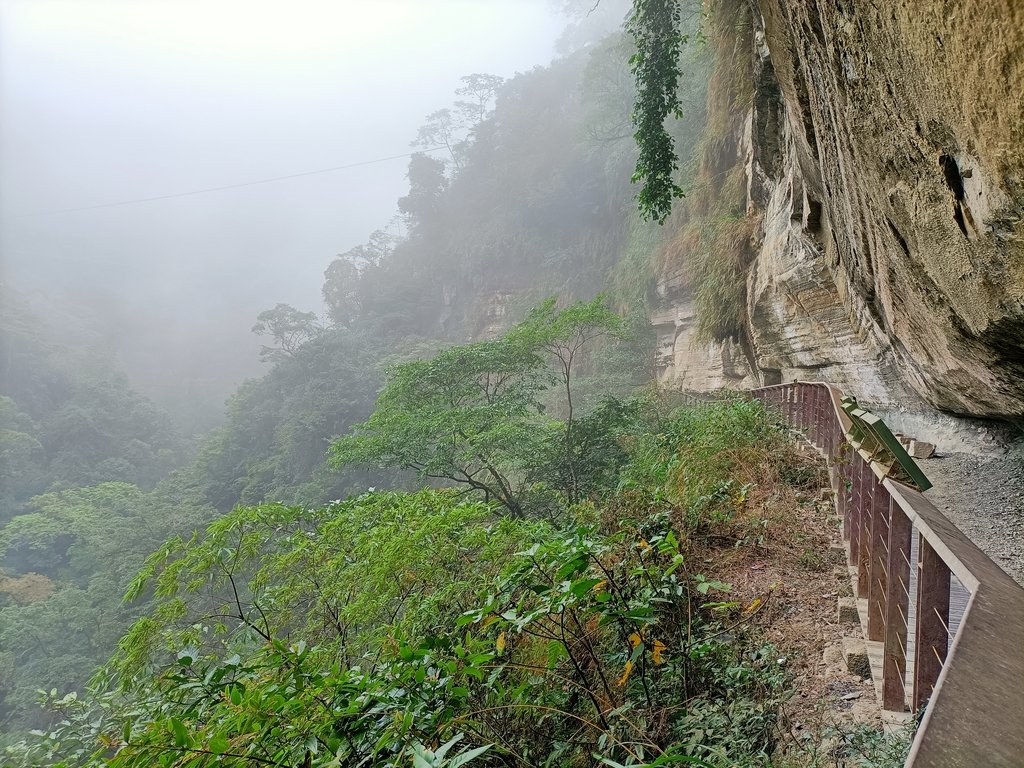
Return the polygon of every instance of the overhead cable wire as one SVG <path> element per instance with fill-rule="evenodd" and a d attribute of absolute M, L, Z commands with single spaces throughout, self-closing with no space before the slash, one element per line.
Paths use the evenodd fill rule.
<path fill-rule="evenodd" d="M 446 149 L 443 145 L 416 151 L 342 165 L 250 181 L 135 199 L 78 207 L 24 214 L 15 218 L 30 218 L 77 212 L 96 210 L 145 203 L 266 184 L 292 179 L 340 171 L 409 157 L 418 154 Z"/>

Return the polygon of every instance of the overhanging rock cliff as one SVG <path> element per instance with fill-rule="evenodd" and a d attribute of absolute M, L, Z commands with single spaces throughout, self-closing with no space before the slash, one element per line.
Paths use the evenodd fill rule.
<path fill-rule="evenodd" d="M 664 380 L 695 388 L 808 378 L 832 380 L 880 406 L 930 406 L 955 414 L 1016 419 L 1024 418 L 1024 4 L 1009 0 L 990 2 L 815 3 L 808 0 L 757 0 L 751 3 L 746 47 L 753 59 L 754 98 L 738 141 L 747 160 L 749 213 L 761 221 L 746 284 L 745 338 L 709 344 L 695 341 L 690 296 L 667 269 L 660 284 Z"/>

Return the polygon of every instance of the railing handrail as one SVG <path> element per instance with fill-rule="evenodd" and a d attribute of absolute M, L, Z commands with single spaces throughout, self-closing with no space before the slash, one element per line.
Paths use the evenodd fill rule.
<path fill-rule="evenodd" d="M 753 389 L 752 396 L 781 403 L 784 415 L 795 425 L 813 432 L 809 440 L 824 452 L 833 472 L 837 506 L 844 515 L 844 536 L 849 535 L 851 564 L 856 558 L 859 575 L 875 578 L 872 568 L 886 555 L 892 571 L 895 545 L 893 536 L 901 533 L 909 543 L 912 529 L 917 531 L 928 557 L 937 557 L 946 567 L 945 619 L 935 610 L 945 628 L 949 618 L 948 573 L 952 573 L 971 595 L 957 630 L 945 650 L 934 683 L 924 680 L 930 687 L 927 706 L 906 765 L 920 767 L 1024 766 L 1024 590 L 952 523 L 923 493 L 887 475 L 890 469 L 861 450 L 857 454 L 874 477 L 868 479 L 834 462 L 840 449 L 853 459 L 850 443 L 852 422 L 842 408 L 843 391 L 837 386 L 821 382 L 796 382 Z M 891 661 L 905 677 L 907 654 L 889 650 L 890 639 L 907 630 L 907 616 L 902 623 L 881 629 L 885 636 L 885 691 L 888 698 L 895 674 L 887 668 Z M 878 598 L 872 581 L 865 591 L 870 591 L 869 612 L 879 605 L 884 625 L 895 588 Z M 920 553 L 917 568 L 919 591 L 925 563 Z M 885 496 L 889 501 L 888 519 L 879 506 Z M 932 616 L 925 614 L 918 618 L 918 631 Z M 927 665 L 915 658 L 915 675 Z M 879 550 L 888 535 L 887 555 Z M 920 697 L 915 676 L 914 700 Z M 920 591 L 916 610 L 923 610 Z M 808 398 L 804 390 L 818 393 Z"/>
<path fill-rule="evenodd" d="M 920 492 L 887 478 L 884 482 L 893 498 L 971 595 L 927 707 L 907 765 L 924 766 L 976 766 L 980 757 L 986 758 L 985 765 L 1024 765 L 1024 590 Z M 971 752 L 979 736 L 986 753 Z M 996 762 L 997 755 L 1002 755 L 1007 762 Z M 965 740 L 965 733 L 974 735 L 972 740 Z"/>

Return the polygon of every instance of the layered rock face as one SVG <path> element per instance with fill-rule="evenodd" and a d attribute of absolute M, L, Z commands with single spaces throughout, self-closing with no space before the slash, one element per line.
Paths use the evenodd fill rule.
<path fill-rule="evenodd" d="M 772 383 L 800 378 L 834 381 L 878 406 L 933 407 L 955 414 L 1016 419 L 1024 417 L 1024 2 L 997 0 L 820 3 L 813 0 L 752 0 L 755 96 L 745 137 L 751 212 L 762 220 L 760 242 L 747 278 L 747 348 L 695 343 L 688 333 L 688 293 L 667 273 L 662 280 L 663 381 L 707 388 L 756 380 Z"/>

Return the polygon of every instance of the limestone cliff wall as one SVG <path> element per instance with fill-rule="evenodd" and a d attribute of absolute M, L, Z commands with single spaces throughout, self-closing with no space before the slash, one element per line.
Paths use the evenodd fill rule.
<path fill-rule="evenodd" d="M 656 323 L 662 340 L 661 378 L 668 383 L 695 389 L 802 378 L 836 381 L 878 406 L 933 407 L 959 415 L 1024 418 L 1024 3 L 1008 0 L 874 2 L 794 0 L 751 0 L 752 45 L 754 97 L 740 141 L 747 164 L 749 212 L 760 220 L 755 256 L 747 275 L 745 339 L 712 344 L 696 341 L 691 291 L 670 264 L 661 275 Z"/>

